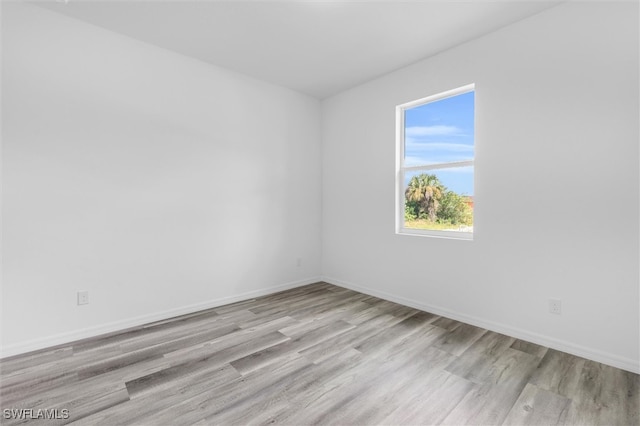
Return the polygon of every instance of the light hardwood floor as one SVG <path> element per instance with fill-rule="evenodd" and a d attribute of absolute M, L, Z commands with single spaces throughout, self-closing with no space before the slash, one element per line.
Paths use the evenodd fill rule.
<path fill-rule="evenodd" d="M 0 361 L 2 424 L 18 424 L 25 420 L 7 419 L 7 409 L 34 409 L 29 415 L 37 417 L 38 409 L 57 409 L 58 418 L 68 411 L 69 418 L 46 422 L 33 420 L 40 424 L 77 424 L 216 425 L 273 424 L 448 424 L 512 424 L 639 425 L 638 375 L 455 321 L 324 283 L 316 284 L 143 326 L 118 333 L 6 359 Z"/>

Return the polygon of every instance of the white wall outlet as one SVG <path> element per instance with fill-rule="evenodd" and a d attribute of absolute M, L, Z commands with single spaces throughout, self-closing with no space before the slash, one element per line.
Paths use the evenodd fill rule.
<path fill-rule="evenodd" d="M 84 305 L 89 303 L 89 296 L 88 291 L 79 291 L 77 294 L 77 304 L 80 305 Z"/>
<path fill-rule="evenodd" d="M 300 257 L 296 259 L 296 266 L 298 267 L 302 266 L 302 257 L 301 259 Z"/>
<path fill-rule="evenodd" d="M 561 300 L 559 299 L 549 299 L 549 311 L 550 313 L 560 315 L 561 313 Z"/>

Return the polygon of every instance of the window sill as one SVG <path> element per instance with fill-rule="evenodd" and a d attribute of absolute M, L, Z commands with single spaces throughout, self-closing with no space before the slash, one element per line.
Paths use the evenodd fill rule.
<path fill-rule="evenodd" d="M 402 235 L 424 237 L 438 238 L 471 241 L 473 241 L 473 232 L 449 231 L 427 230 L 414 229 L 408 228 L 402 228 L 395 233 L 398 235 Z"/>

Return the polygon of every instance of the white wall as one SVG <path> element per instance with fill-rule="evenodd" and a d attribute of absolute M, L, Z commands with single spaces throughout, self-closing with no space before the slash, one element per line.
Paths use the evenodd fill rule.
<path fill-rule="evenodd" d="M 638 4 L 568 3 L 323 101 L 323 273 L 329 281 L 447 315 L 502 332 L 638 372 L 639 368 L 639 201 Z M 474 242 L 394 235 L 395 106 L 470 83 L 476 83 L 477 143 Z M 548 314 L 548 298 L 562 299 L 562 316 Z"/>
<path fill-rule="evenodd" d="M 29 5 L 6 3 L 2 4 L 3 273 L 2 294 L 2 340 L 4 356 L 200 308 L 317 280 L 320 274 L 321 186 L 319 101 L 312 98 L 193 60 Z M 90 305 L 76 307 L 76 291 L 89 290 Z"/>

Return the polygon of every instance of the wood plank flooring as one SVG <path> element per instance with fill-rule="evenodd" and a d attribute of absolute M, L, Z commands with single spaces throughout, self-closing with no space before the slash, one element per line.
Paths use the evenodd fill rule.
<path fill-rule="evenodd" d="M 139 424 L 150 425 L 339 424 L 550 425 L 639 425 L 639 379 L 638 375 L 455 321 L 324 283 L 319 283 L 91 339 L 1 360 L 0 373 L 1 423 L 9 425 L 21 423 L 99 425 Z M 42 422 L 45 416 L 59 417 Z"/>

